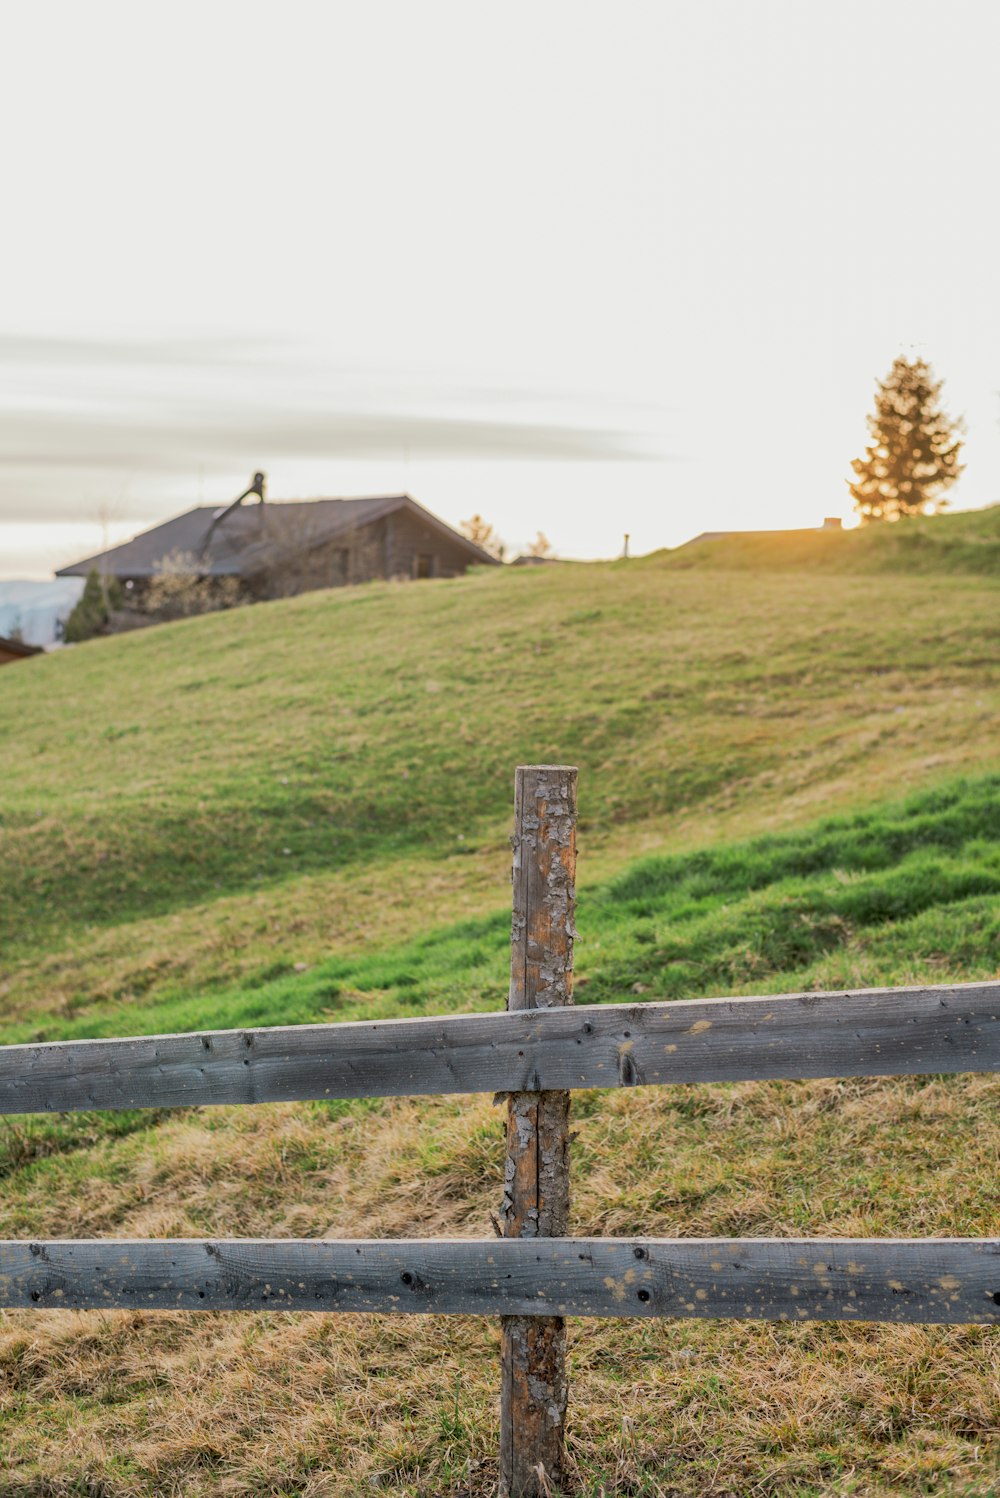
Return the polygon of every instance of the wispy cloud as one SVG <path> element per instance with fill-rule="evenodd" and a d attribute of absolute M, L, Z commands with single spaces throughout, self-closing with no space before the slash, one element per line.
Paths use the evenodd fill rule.
<path fill-rule="evenodd" d="M 77 520 L 104 488 L 116 494 L 126 485 L 137 500 L 147 486 L 176 478 L 237 472 L 292 459 L 341 461 L 398 460 L 625 462 L 666 458 L 654 410 L 576 392 L 463 381 L 453 376 L 338 368 L 312 351 L 280 340 L 227 338 L 102 340 L 0 336 L 0 519 Z"/>
<path fill-rule="evenodd" d="M 242 365 L 255 354 L 266 357 L 289 346 L 284 339 L 251 339 L 237 335 L 229 337 L 125 338 L 72 338 L 4 333 L 0 331 L 0 364 L 23 369 L 55 369 L 76 370 L 104 366 L 167 368 Z"/>

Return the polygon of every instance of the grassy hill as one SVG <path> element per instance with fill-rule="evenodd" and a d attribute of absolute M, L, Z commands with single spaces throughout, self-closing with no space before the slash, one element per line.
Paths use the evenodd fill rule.
<path fill-rule="evenodd" d="M 0 673 L 0 749 L 6 769 L 0 841 L 0 1026 L 5 1040 L 502 1007 L 505 984 L 512 777 L 517 761 L 564 760 L 581 765 L 579 1001 L 970 979 L 1000 970 L 1000 584 L 987 570 L 898 571 L 898 555 L 876 579 L 815 565 L 727 568 L 679 565 L 679 555 L 315 595 L 102 641 Z M 23 1494 L 488 1494 L 494 1479 L 496 1327 L 473 1320 L 72 1314 L 0 1315 L 0 1493 Z M 1000 1482 L 998 1343 L 990 1329 L 577 1323 L 572 1330 L 571 1452 L 579 1491 L 595 1494 L 986 1492 Z M 574 1231 L 676 1234 L 982 1234 L 996 1231 L 999 1081 L 970 1077 L 665 1089 L 575 1097 Z M 501 1116 L 486 1097 L 8 1121 L 0 1150 L 4 1236 L 484 1234 L 500 1194 Z"/>
<path fill-rule="evenodd" d="M 661 557 L 668 565 L 681 569 L 805 569 L 859 574 L 897 572 L 917 575 L 964 573 L 1000 578 L 1000 504 L 989 508 L 950 515 L 912 517 L 895 524 L 876 524 L 846 531 L 794 531 L 727 536 L 683 547 Z"/>

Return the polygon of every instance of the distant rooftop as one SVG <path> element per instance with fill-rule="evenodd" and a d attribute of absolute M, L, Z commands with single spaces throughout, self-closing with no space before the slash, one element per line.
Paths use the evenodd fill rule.
<path fill-rule="evenodd" d="M 842 529 L 843 521 L 838 517 L 825 517 L 821 525 L 817 527 L 807 527 L 701 532 L 683 545 L 691 545 L 702 542 L 738 537 L 781 536 L 813 534 L 817 531 L 834 531 Z"/>
<path fill-rule="evenodd" d="M 123 579 L 152 579 L 166 556 L 179 553 L 195 557 L 206 577 L 247 576 L 293 555 L 403 508 L 418 513 L 421 519 L 468 549 L 470 562 L 493 563 L 494 558 L 404 494 L 358 498 L 326 499 L 196 507 L 144 532 L 129 541 L 57 570 L 56 577 L 86 577 L 93 569 Z"/>
<path fill-rule="evenodd" d="M 0 636 L 0 656 L 15 657 L 29 657 L 43 652 L 41 646 L 29 644 L 19 638 Z"/>

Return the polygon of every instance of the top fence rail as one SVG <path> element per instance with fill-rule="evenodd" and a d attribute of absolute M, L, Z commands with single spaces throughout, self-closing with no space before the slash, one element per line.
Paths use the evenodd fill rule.
<path fill-rule="evenodd" d="M 539 1091 L 725 1081 L 1000 1071 L 1000 981 L 957 985 L 546 1009 L 361 1023 L 343 1023 L 0 1046 L 0 1114 L 176 1107 L 452 1093 Z"/>

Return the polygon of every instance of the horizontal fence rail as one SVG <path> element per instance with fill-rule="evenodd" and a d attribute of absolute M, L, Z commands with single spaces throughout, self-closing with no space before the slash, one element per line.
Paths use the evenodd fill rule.
<path fill-rule="evenodd" d="M 525 1238 L 474 1240 L 213 1240 L 0 1242 L 0 1307 L 243 1310 L 606 1317 L 685 1317 L 1000 1324 L 1000 1240 L 668 1239 Z"/>
<path fill-rule="evenodd" d="M 151 1108 L 474 1092 L 511 1092 L 765 1079 L 903 1075 L 1000 1070 L 1000 981 L 910 988 L 508 1011 L 499 1013 L 30 1044 L 0 1047 L 0 1113 Z"/>

